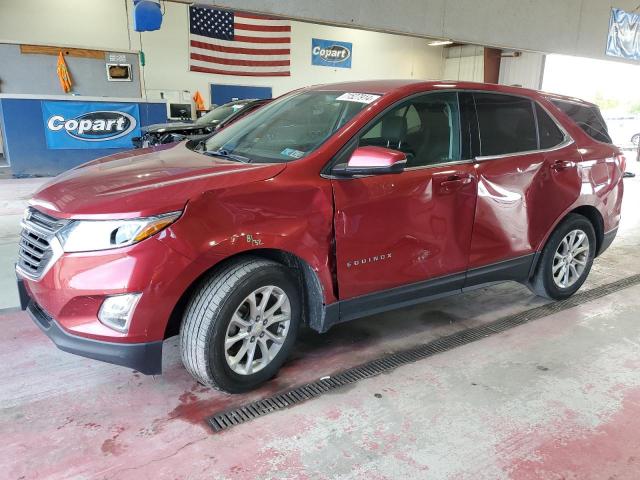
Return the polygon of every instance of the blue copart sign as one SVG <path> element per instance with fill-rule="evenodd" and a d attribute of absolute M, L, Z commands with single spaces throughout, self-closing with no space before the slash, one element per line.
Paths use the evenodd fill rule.
<path fill-rule="evenodd" d="M 312 38 L 312 64 L 315 65 L 343 68 L 351 68 L 352 56 L 353 51 L 352 47 L 352 43 Z"/>
<path fill-rule="evenodd" d="M 137 104 L 119 103 L 97 103 L 66 101 L 42 101 L 42 109 L 46 141 L 48 149 L 92 149 L 115 148 L 131 148 L 131 138 L 140 135 L 139 118 L 139 109 Z"/>

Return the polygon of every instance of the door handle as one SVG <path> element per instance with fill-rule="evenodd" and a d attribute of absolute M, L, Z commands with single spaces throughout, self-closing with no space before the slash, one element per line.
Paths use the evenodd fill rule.
<path fill-rule="evenodd" d="M 447 177 L 446 180 L 441 181 L 440 184 L 441 190 L 446 193 L 457 189 L 469 184 L 472 180 L 470 174 L 454 174 Z"/>
<path fill-rule="evenodd" d="M 551 169 L 556 172 L 558 172 L 572 168 L 576 166 L 576 163 L 572 161 L 566 160 L 557 160 L 559 161 L 555 161 L 551 166 Z"/>

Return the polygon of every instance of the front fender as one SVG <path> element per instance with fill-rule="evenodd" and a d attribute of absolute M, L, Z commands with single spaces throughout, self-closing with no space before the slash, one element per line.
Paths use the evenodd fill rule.
<path fill-rule="evenodd" d="M 276 250 L 294 255 L 307 263 L 317 276 L 322 286 L 325 304 L 334 303 L 336 299 L 333 277 L 333 203 L 330 183 L 323 179 L 305 182 L 297 181 L 293 184 L 282 176 L 234 188 L 208 192 L 189 202 L 181 219 L 172 226 L 173 235 L 167 239 L 177 251 L 188 256 L 205 270 L 233 256 L 263 249 Z"/>

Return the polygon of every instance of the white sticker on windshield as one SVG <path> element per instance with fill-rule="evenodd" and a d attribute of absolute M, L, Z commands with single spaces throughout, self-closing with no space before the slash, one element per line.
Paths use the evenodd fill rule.
<path fill-rule="evenodd" d="M 294 158 L 300 158 L 304 156 L 305 152 L 294 149 L 289 148 L 285 148 L 281 153 L 283 155 L 288 156 Z"/>
<path fill-rule="evenodd" d="M 360 93 L 345 93 L 335 99 L 337 100 L 348 101 L 369 104 L 381 97 L 379 95 Z"/>

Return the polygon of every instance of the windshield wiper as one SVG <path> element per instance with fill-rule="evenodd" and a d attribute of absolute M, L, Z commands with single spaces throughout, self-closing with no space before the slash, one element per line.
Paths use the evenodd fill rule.
<path fill-rule="evenodd" d="M 203 151 L 200 153 L 210 156 L 214 156 L 232 160 L 237 161 L 244 163 L 249 163 L 250 159 L 241 155 L 233 154 L 224 149 L 219 149 L 221 150 Z"/>

